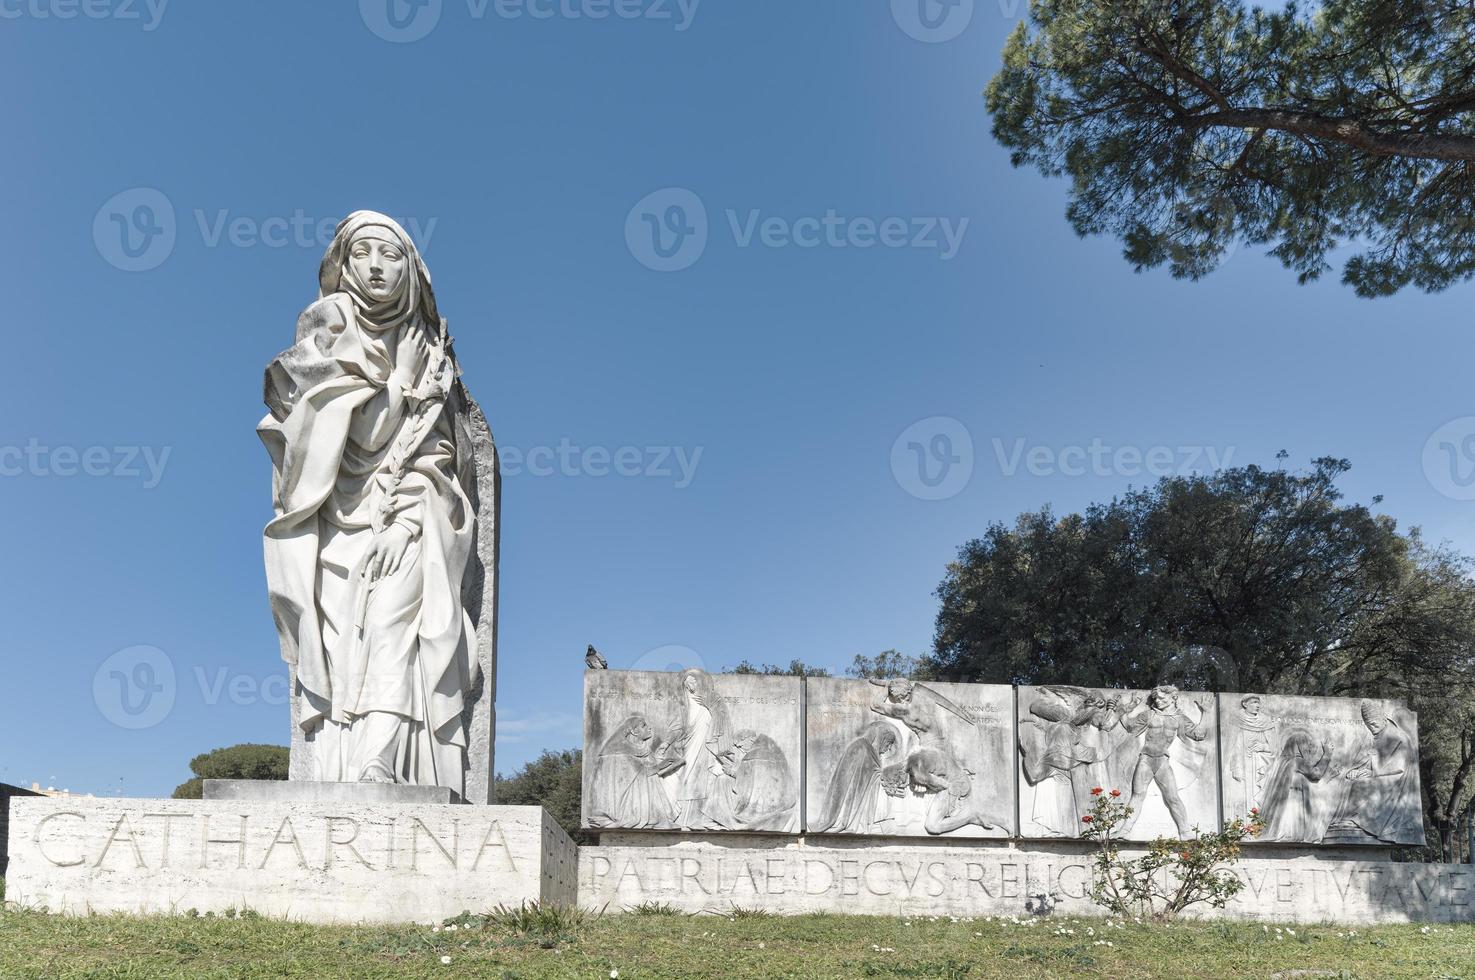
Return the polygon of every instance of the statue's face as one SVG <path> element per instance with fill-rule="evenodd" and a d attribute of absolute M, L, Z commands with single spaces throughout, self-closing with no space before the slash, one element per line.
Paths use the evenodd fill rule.
<path fill-rule="evenodd" d="M 1256 698 L 1250 698 L 1245 701 L 1243 706 L 1246 715 L 1250 717 L 1254 717 L 1258 715 L 1260 710 L 1261 704 L 1260 699 Z"/>
<path fill-rule="evenodd" d="M 684 686 L 686 691 L 693 694 L 697 692 L 697 682 L 695 676 L 689 674 L 684 681 Z"/>
<path fill-rule="evenodd" d="M 1148 702 L 1150 707 L 1160 711 L 1169 709 L 1172 704 L 1172 697 L 1165 692 L 1159 690 L 1155 690 L 1149 694 Z"/>
<path fill-rule="evenodd" d="M 1379 735 L 1386 728 L 1386 720 L 1379 718 L 1369 718 L 1364 720 L 1366 726 L 1374 736 Z"/>
<path fill-rule="evenodd" d="M 372 227 L 360 232 L 351 245 L 348 259 L 351 271 L 373 299 L 386 301 L 395 296 L 408 271 L 408 259 L 402 247 L 388 230 Z"/>
<path fill-rule="evenodd" d="M 910 685 L 903 682 L 892 682 L 887 686 L 888 699 L 894 703 L 907 703 L 911 701 L 912 697 L 912 690 Z"/>

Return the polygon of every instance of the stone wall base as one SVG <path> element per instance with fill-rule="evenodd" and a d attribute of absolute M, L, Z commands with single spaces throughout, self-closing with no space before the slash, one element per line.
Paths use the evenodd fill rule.
<path fill-rule="evenodd" d="M 1057 914 L 1102 915 L 1102 910 L 1090 900 L 1091 851 L 1080 842 L 906 842 L 860 839 L 732 836 L 683 841 L 673 835 L 605 834 L 599 846 L 579 848 L 579 900 L 586 907 L 618 912 L 646 902 L 664 903 L 690 913 L 724 913 L 736 906 L 785 913 L 817 912 L 884 915 L 1023 916 L 1038 909 L 1047 895 Z M 1312 849 L 1249 848 L 1234 870 L 1247 885 L 1221 913 L 1200 905 L 1198 915 L 1281 922 L 1331 922 L 1358 924 L 1417 921 L 1475 923 L 1475 865 L 1397 864 L 1352 849 L 1328 855 Z"/>
<path fill-rule="evenodd" d="M 576 848 L 542 807 L 275 801 L 14 798 L 11 802 L 6 904 L 68 914 L 99 912 L 175 914 L 250 910 L 267 916 L 321 923 L 435 922 L 465 911 L 484 912 L 497 905 L 536 901 L 571 905 L 576 899 Z"/>

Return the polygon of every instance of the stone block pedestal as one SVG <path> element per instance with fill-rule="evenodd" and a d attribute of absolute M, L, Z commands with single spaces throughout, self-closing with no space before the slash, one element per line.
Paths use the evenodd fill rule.
<path fill-rule="evenodd" d="M 211 799 L 200 801 L 70 798 L 13 798 L 5 900 L 10 904 L 68 914 L 99 912 L 166 914 L 249 909 L 267 916 L 321 923 L 422 923 L 525 901 L 571 904 L 576 901 L 576 851 L 570 839 L 541 807 L 481 806 L 423 803 Z"/>

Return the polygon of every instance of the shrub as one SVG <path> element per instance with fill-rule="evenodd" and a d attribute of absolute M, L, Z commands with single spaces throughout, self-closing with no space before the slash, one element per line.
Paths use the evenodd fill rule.
<path fill-rule="evenodd" d="M 1091 899 L 1114 915 L 1169 921 L 1191 906 L 1203 902 L 1220 909 L 1243 888 L 1243 881 L 1229 868 L 1239 859 L 1241 843 L 1248 837 L 1258 835 L 1265 827 L 1256 808 L 1247 818 L 1230 821 L 1215 833 L 1200 832 L 1185 841 L 1158 837 L 1143 856 L 1124 859 L 1116 829 L 1131 815 L 1133 809 L 1122 801 L 1120 790 L 1093 789 L 1094 802 L 1090 813 L 1081 817 L 1086 826 L 1082 836 L 1099 844 L 1093 862 Z"/>

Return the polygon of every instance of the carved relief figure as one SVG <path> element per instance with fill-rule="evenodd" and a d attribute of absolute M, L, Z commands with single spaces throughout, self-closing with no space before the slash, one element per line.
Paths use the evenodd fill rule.
<path fill-rule="evenodd" d="M 1268 798 L 1264 793 L 1272 766 L 1276 764 L 1277 748 L 1275 744 L 1276 721 L 1261 711 L 1263 699 L 1259 695 L 1249 694 L 1240 699 L 1241 713 L 1232 736 L 1233 742 L 1228 747 L 1228 770 L 1232 784 L 1225 790 L 1231 816 L 1244 816 L 1257 807 L 1263 808 Z"/>
<path fill-rule="evenodd" d="M 264 381 L 268 413 L 257 429 L 272 459 L 275 516 L 264 531 L 265 562 L 272 606 L 284 659 L 295 668 L 298 723 L 308 741 L 314 779 L 440 785 L 464 793 L 468 742 L 463 710 L 481 680 L 473 626 L 462 599 L 475 539 L 474 466 L 466 427 L 469 408 L 445 323 L 438 313 L 428 270 L 405 231 L 387 216 L 361 210 L 341 223 L 320 267 L 320 296 L 298 320 L 295 345 L 271 362 Z"/>
<path fill-rule="evenodd" d="M 732 747 L 723 756 L 721 763 L 724 775 L 730 780 L 723 788 L 730 796 L 729 812 L 734 826 L 749 830 L 776 829 L 787 823 L 790 814 L 797 806 L 796 786 L 787 760 L 782 750 L 770 736 L 745 729 L 734 736 Z"/>
<path fill-rule="evenodd" d="M 597 757 L 589 761 L 595 768 L 593 802 L 589 826 L 600 827 L 654 828 L 668 825 L 676 819 L 677 813 L 661 778 L 681 766 L 681 760 L 661 751 L 663 746 L 644 716 L 634 715 L 622 722 L 599 749 Z"/>
<path fill-rule="evenodd" d="M 1380 703 L 1364 699 L 1359 708 L 1362 721 L 1371 737 L 1364 746 L 1356 763 L 1339 775 L 1340 800 L 1325 836 L 1327 842 L 1355 842 L 1360 839 L 1390 842 L 1417 841 L 1422 837 L 1422 814 L 1417 779 L 1417 759 L 1411 740 L 1388 715 Z"/>
<path fill-rule="evenodd" d="M 830 778 L 821 818 L 811 829 L 819 833 L 859 833 L 872 829 L 880 814 L 882 770 L 898 752 L 897 730 L 885 722 L 872 722 L 847 746 Z"/>
<path fill-rule="evenodd" d="M 681 746 L 683 762 L 677 796 L 679 829 L 686 830 L 712 825 L 723 827 L 730 825 L 730 810 L 725 799 L 717 791 L 717 785 L 724 773 L 720 757 L 727 750 L 729 733 L 726 714 L 713 686 L 711 677 L 699 669 L 689 668 L 679 674 L 685 718 L 672 726 L 672 740 Z"/>
<path fill-rule="evenodd" d="M 590 714 L 589 745 L 599 740 L 598 756 L 586 756 L 583 815 L 587 827 L 697 831 L 746 830 L 788 831 L 798 815 L 799 781 L 782 740 L 784 720 L 773 728 L 758 729 L 792 711 L 791 737 L 798 738 L 797 684 L 784 699 L 770 696 L 785 685 L 764 679 L 756 695 L 741 682 L 727 689 L 704 671 L 693 668 L 677 673 L 593 671 L 585 676 L 592 698 L 585 703 Z M 745 716 L 745 703 L 761 704 L 752 720 Z M 733 713 L 750 725 L 736 730 Z M 725 699 L 717 691 L 741 692 Z"/>
<path fill-rule="evenodd" d="M 927 747 L 939 747 L 945 743 L 945 729 L 941 712 L 945 712 L 972 727 L 975 723 L 963 710 L 946 697 L 931 689 L 908 680 L 894 679 L 888 681 L 870 680 L 873 685 L 884 687 L 886 691 L 884 699 L 873 706 L 872 710 L 881 715 L 899 720 L 914 733 L 920 745 Z"/>
<path fill-rule="evenodd" d="M 1120 710 L 1120 724 L 1127 733 L 1144 737 L 1133 773 L 1127 803 L 1135 812 L 1122 824 L 1122 834 L 1129 834 L 1142 813 L 1142 802 L 1151 786 L 1156 784 L 1181 838 L 1192 833 L 1186 807 L 1179 792 L 1170 754 L 1177 740 L 1203 741 L 1207 734 L 1206 720 L 1212 716 L 1207 705 L 1200 703 L 1198 721 L 1190 720 L 1178 706 L 1178 690 L 1171 686 L 1159 686 L 1150 692 L 1145 706 L 1135 699 Z"/>
<path fill-rule="evenodd" d="M 1265 785 L 1262 802 L 1250 805 L 1260 807 L 1266 826 L 1261 839 L 1275 841 L 1316 842 L 1321 838 L 1323 830 L 1315 805 L 1313 784 L 1319 783 L 1328 773 L 1333 754 L 1326 740 L 1317 745 L 1310 732 L 1299 728 L 1290 732 L 1284 740 L 1274 767 Z M 1230 812 L 1229 817 L 1240 817 L 1250 813 L 1247 807 L 1242 813 Z"/>
<path fill-rule="evenodd" d="M 915 794 L 931 797 L 924 824 L 928 834 L 941 835 L 973 824 L 987 830 L 996 827 L 984 810 L 989 803 L 973 793 L 973 775 L 947 753 L 936 748 L 924 747 L 910 754 L 905 764 L 905 771 Z"/>
<path fill-rule="evenodd" d="M 1029 819 L 1032 834 L 1042 832 L 1051 836 L 1074 836 L 1077 832 L 1080 818 L 1088 809 L 1089 792 L 1095 772 L 1095 766 L 1100 760 L 1097 749 L 1083 742 L 1082 731 L 1096 715 L 1095 707 L 1088 703 L 1088 693 L 1078 688 L 1063 686 L 1042 687 L 1020 722 L 1019 737 L 1025 779 L 1034 789 Z"/>

